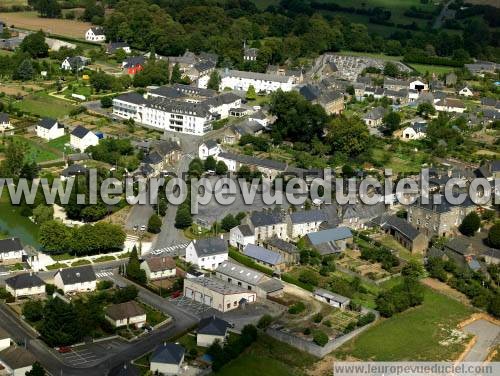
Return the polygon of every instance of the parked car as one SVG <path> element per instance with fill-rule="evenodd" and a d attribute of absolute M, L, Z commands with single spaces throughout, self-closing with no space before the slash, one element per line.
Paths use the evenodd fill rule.
<path fill-rule="evenodd" d="M 68 353 L 72 351 L 71 347 L 65 346 L 63 346 L 58 349 L 59 354 L 60 353 Z"/>

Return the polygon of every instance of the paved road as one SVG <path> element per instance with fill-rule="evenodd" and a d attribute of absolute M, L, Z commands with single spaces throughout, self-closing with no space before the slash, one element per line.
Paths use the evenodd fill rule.
<path fill-rule="evenodd" d="M 485 320 L 480 319 L 471 323 L 463 328 L 465 332 L 476 336 L 476 343 L 462 361 L 466 362 L 481 362 L 486 359 L 493 346 L 500 343 L 500 326 Z"/>
<path fill-rule="evenodd" d="M 187 330 L 197 324 L 198 318 L 188 312 L 180 309 L 170 302 L 139 286 L 139 299 L 169 315 L 173 318 L 173 322 L 166 327 L 158 329 L 139 340 L 125 346 L 120 352 L 108 355 L 94 362 L 79 367 L 66 364 L 56 351 L 46 346 L 41 340 L 37 339 L 37 334 L 30 329 L 4 304 L 0 304 L 0 327 L 7 331 L 17 343 L 26 343 L 26 347 L 42 364 L 52 375 L 69 375 L 73 376 L 104 375 L 112 368 L 127 361 L 137 358 L 150 351 L 165 341 Z M 117 275 L 110 277 L 119 285 L 132 284 L 129 281 Z"/>
<path fill-rule="evenodd" d="M 433 25 L 433 28 L 436 29 L 440 28 L 442 25 L 446 17 L 449 15 L 453 14 L 449 12 L 453 12 L 452 11 L 448 9 L 449 5 L 453 2 L 453 0 L 449 0 L 443 7 L 440 13 L 436 19 Z M 454 15 L 454 10 L 453 13 Z"/>

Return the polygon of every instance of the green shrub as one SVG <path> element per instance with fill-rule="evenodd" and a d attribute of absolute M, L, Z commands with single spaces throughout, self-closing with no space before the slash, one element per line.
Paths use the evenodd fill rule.
<path fill-rule="evenodd" d="M 257 327 L 261 329 L 265 329 L 272 323 L 273 319 L 271 315 L 267 314 L 265 314 L 260 318 L 258 322 Z"/>
<path fill-rule="evenodd" d="M 288 312 L 291 314 L 298 314 L 304 311 L 306 308 L 305 304 L 302 302 L 297 302 L 290 307 L 289 306 Z"/>
<path fill-rule="evenodd" d="M 320 313 L 318 313 L 313 316 L 313 322 L 316 323 L 320 323 L 322 321 L 323 317 L 324 316 Z"/>
<path fill-rule="evenodd" d="M 323 347 L 324 346 L 328 343 L 329 339 L 327 335 L 327 334 L 320 330 L 315 330 L 313 334 L 313 341 L 318 345 Z"/>

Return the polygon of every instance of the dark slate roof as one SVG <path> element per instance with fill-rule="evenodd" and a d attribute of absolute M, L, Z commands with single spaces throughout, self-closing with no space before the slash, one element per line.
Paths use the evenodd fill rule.
<path fill-rule="evenodd" d="M 205 239 L 200 239 L 193 241 L 196 252 L 199 257 L 202 257 L 210 255 L 214 255 L 228 252 L 228 247 L 226 242 L 224 239 L 216 238 L 203 238 Z"/>
<path fill-rule="evenodd" d="M 382 216 L 380 223 L 380 225 L 383 229 L 391 228 L 400 233 L 410 240 L 414 240 L 420 233 L 415 227 L 405 220 L 396 216 Z"/>
<path fill-rule="evenodd" d="M 38 125 L 42 127 L 47 129 L 51 129 L 57 122 L 57 120 L 50 118 L 42 118 L 38 123 Z"/>
<path fill-rule="evenodd" d="M 313 293 L 314 295 L 318 295 L 322 297 L 328 298 L 337 302 L 344 304 L 348 303 L 350 300 L 349 298 L 332 292 L 324 289 L 318 288 L 316 288 Z"/>
<path fill-rule="evenodd" d="M 5 280 L 5 284 L 16 290 L 27 288 L 42 286 L 46 284 L 35 274 L 29 273 L 25 273 L 23 274 L 19 274 L 9 278 Z"/>
<path fill-rule="evenodd" d="M 314 85 L 309 84 L 303 86 L 299 89 L 299 93 L 308 101 L 312 101 L 316 100 L 320 96 L 320 92 L 319 87 Z"/>
<path fill-rule="evenodd" d="M 14 251 L 18 251 L 23 250 L 23 246 L 18 238 L 8 238 L 10 239 L 6 239 L 0 240 L 0 253 L 6 253 Z"/>
<path fill-rule="evenodd" d="M 82 139 L 91 131 L 81 126 L 77 126 L 70 134 L 81 139 Z"/>
<path fill-rule="evenodd" d="M 200 320 L 199 325 L 197 332 L 198 334 L 202 334 L 220 336 L 226 336 L 227 328 L 231 326 L 228 322 L 215 316 L 210 316 Z"/>
<path fill-rule="evenodd" d="M 216 64 L 215 62 L 207 60 L 202 60 L 194 65 L 194 68 L 199 72 L 204 72 L 210 69 L 211 69 L 215 68 Z"/>
<path fill-rule="evenodd" d="M 62 171 L 61 175 L 66 177 L 78 175 L 85 175 L 88 173 L 88 169 L 86 167 L 76 164 L 74 164 L 69 166 L 64 170 Z"/>
<path fill-rule="evenodd" d="M 443 250 L 435 247 L 430 247 L 427 253 L 427 257 L 432 258 L 443 258 L 444 255 L 445 257 L 445 254 Z"/>
<path fill-rule="evenodd" d="M 143 96 L 138 93 L 134 92 L 130 93 L 126 93 L 118 96 L 115 99 L 119 100 L 136 104 L 145 104 L 146 100 Z"/>
<path fill-rule="evenodd" d="M 375 120 L 383 118 L 386 112 L 386 109 L 382 107 L 376 107 L 368 112 L 368 113 L 362 118 L 367 119 Z"/>
<path fill-rule="evenodd" d="M 281 239 L 276 236 L 273 237 L 266 241 L 267 245 L 270 246 L 277 248 L 280 250 L 290 254 L 297 253 L 299 252 L 299 249 L 293 244 L 288 242 Z"/>
<path fill-rule="evenodd" d="M 70 285 L 78 283 L 89 282 L 96 280 L 96 276 L 92 266 L 86 265 L 88 266 L 83 266 L 75 268 L 68 268 L 60 270 L 55 274 L 60 274 L 63 282 L 66 285 Z"/>
<path fill-rule="evenodd" d="M 205 146 L 209 149 L 215 148 L 219 145 L 218 144 L 215 140 L 208 140 L 204 142 Z"/>
<path fill-rule="evenodd" d="M 282 263 L 283 260 L 281 255 L 279 253 L 271 251 L 259 246 L 252 244 L 247 244 L 243 250 L 243 254 L 258 261 L 264 262 L 271 265 L 276 265 Z"/>
<path fill-rule="evenodd" d="M 267 293 L 272 293 L 278 291 L 283 290 L 284 286 L 282 282 L 277 279 L 273 278 L 272 278 L 260 283 L 258 287 L 263 290 Z"/>
<path fill-rule="evenodd" d="M 129 45 L 125 42 L 112 42 L 107 45 L 107 50 L 110 52 L 115 52 L 117 49 L 129 47 L 127 46 Z"/>
<path fill-rule="evenodd" d="M 140 376 L 140 372 L 138 368 L 134 365 L 131 363 L 125 363 L 115 367 L 109 371 L 108 376 Z"/>
<path fill-rule="evenodd" d="M 151 357 L 151 362 L 168 364 L 172 364 L 179 365 L 181 362 L 185 351 L 183 347 L 179 345 L 172 343 L 165 343 L 165 344 L 158 346 L 153 353 Z"/>
<path fill-rule="evenodd" d="M 143 65 L 145 61 L 145 57 L 143 56 L 131 56 L 133 57 L 128 57 L 124 60 L 124 64 L 123 64 L 125 68 L 129 68 L 134 67 L 138 65 Z"/>
<path fill-rule="evenodd" d="M 422 204 L 419 199 L 414 203 L 412 205 L 426 210 L 435 212 L 440 213 L 444 213 L 449 211 L 455 207 L 469 207 L 475 205 L 472 201 L 469 196 L 465 200 L 462 204 L 453 205 L 448 202 L 443 196 L 441 199 L 441 203 L 438 204 L 433 202 L 433 198 L 430 199 L 428 204 Z"/>
<path fill-rule="evenodd" d="M 7 113 L 1 112 L 0 113 L 0 123 L 8 123 L 9 121 L 9 115 Z"/>
<path fill-rule="evenodd" d="M 144 163 L 153 164 L 157 164 L 162 162 L 163 161 L 163 157 L 157 152 L 155 151 L 145 156 L 143 161 Z"/>
<path fill-rule="evenodd" d="M 253 165 L 271 169 L 279 171 L 285 171 L 286 167 L 286 163 L 280 162 L 274 160 L 266 159 L 262 159 L 250 156 L 231 153 L 223 152 L 219 154 L 220 159 L 221 158 L 233 160 L 245 165 Z"/>
<path fill-rule="evenodd" d="M 243 224 L 244 225 L 239 225 L 238 228 L 244 237 L 245 236 L 250 236 L 254 235 L 254 233 L 251 229 L 249 225 Z"/>
<path fill-rule="evenodd" d="M 466 255 L 470 253 L 469 250 L 471 243 L 463 239 L 459 238 L 453 238 L 448 241 L 445 245 L 445 247 L 453 251 L 462 255 Z"/>
<path fill-rule="evenodd" d="M 178 143 L 170 140 L 165 140 L 167 141 L 160 141 L 156 143 L 153 145 L 153 149 L 159 153 L 161 155 L 165 156 L 170 154 L 175 151 L 181 151 L 181 149 Z"/>
<path fill-rule="evenodd" d="M 491 248 L 482 253 L 483 256 L 488 256 L 493 258 L 500 259 L 500 250 L 498 249 L 493 249 Z"/>
<path fill-rule="evenodd" d="M 104 30 L 102 27 L 95 26 L 97 27 L 91 27 L 92 32 L 97 36 L 98 35 L 105 35 Z"/>
<path fill-rule="evenodd" d="M 316 245 L 329 242 L 334 241 L 350 238 L 353 236 L 351 230 L 347 227 L 339 227 L 311 233 L 306 235 L 310 239 L 311 244 Z"/>
<path fill-rule="evenodd" d="M 23 347 L 11 346 L 0 352 L 0 359 L 10 368 L 16 370 L 22 368 L 27 367 L 33 364 L 37 359 L 28 351 Z"/>
<path fill-rule="evenodd" d="M 266 212 L 263 211 L 259 212 L 253 212 L 250 217 L 250 219 L 254 227 L 268 226 L 280 223 L 284 223 L 284 221 L 280 213 L 278 212 Z"/>
<path fill-rule="evenodd" d="M 314 222 L 321 222 L 329 220 L 327 216 L 323 211 L 319 210 L 308 210 L 306 211 L 299 211 L 291 213 L 290 217 L 293 224 L 298 224 Z"/>

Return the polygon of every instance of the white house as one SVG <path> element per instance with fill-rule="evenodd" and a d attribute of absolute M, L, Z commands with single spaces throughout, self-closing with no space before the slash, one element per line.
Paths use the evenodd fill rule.
<path fill-rule="evenodd" d="M 207 140 L 206 142 L 202 143 L 199 147 L 199 157 L 201 160 L 205 160 L 210 156 L 216 157 L 221 151 L 220 145 L 214 140 Z"/>
<path fill-rule="evenodd" d="M 9 115 L 6 113 L 0 112 L 0 132 L 5 132 L 3 131 L 9 130 L 13 128 L 10 121 Z"/>
<path fill-rule="evenodd" d="M 165 343 L 157 347 L 151 356 L 150 365 L 150 371 L 156 374 L 171 376 L 179 374 L 181 370 L 181 366 L 184 360 L 185 351 L 183 347 L 179 345 L 172 343 Z"/>
<path fill-rule="evenodd" d="M 24 376 L 27 372 L 31 371 L 33 363 L 37 360 L 30 352 L 23 347 L 11 346 L 1 351 L 0 352 L 0 363 L 3 367 L 2 374 L 13 376 Z"/>
<path fill-rule="evenodd" d="M 462 101 L 458 99 L 450 98 L 446 98 L 444 99 L 438 100 L 435 104 L 435 109 L 440 112 L 441 112 L 463 113 L 465 111 L 466 107 Z"/>
<path fill-rule="evenodd" d="M 474 95 L 472 91 L 468 86 L 465 86 L 461 88 L 458 93 L 459 95 L 467 97 L 472 97 Z"/>
<path fill-rule="evenodd" d="M 276 91 L 280 89 L 283 91 L 290 91 L 294 88 L 293 77 L 274 74 L 259 73 L 226 69 L 221 72 L 221 80 L 220 89 L 230 88 L 231 90 L 247 91 L 251 85 L 254 87 L 256 92 L 263 92 L 268 93 Z"/>
<path fill-rule="evenodd" d="M 94 146 L 98 145 L 99 141 L 99 137 L 94 133 L 87 129 L 81 126 L 77 126 L 70 134 L 70 144 L 72 148 L 83 152 L 90 146 Z"/>
<path fill-rule="evenodd" d="M 248 290 L 242 287 L 222 280 L 214 277 L 200 277 L 198 278 L 186 278 L 184 281 L 184 296 L 195 301 L 206 305 L 221 312 L 227 312 L 242 307 L 246 304 L 255 302 L 257 298 L 256 292 Z"/>
<path fill-rule="evenodd" d="M 11 339 L 9 333 L 4 330 L 5 329 L 0 328 L 0 351 L 2 351 L 10 347 Z"/>
<path fill-rule="evenodd" d="M 65 130 L 64 125 L 59 123 L 57 120 L 49 118 L 42 118 L 38 123 L 35 130 L 37 136 L 44 139 L 48 141 L 64 136 Z"/>
<path fill-rule="evenodd" d="M 96 290 L 96 276 L 92 266 L 87 265 L 82 267 L 61 269 L 54 275 L 54 284 L 65 293 L 88 292 Z"/>
<path fill-rule="evenodd" d="M 140 328 L 144 326 L 146 322 L 146 312 L 137 302 L 132 300 L 127 302 L 112 305 L 106 308 L 105 318 L 112 324 L 115 328 L 125 326 L 135 326 L 136 328 Z"/>
<path fill-rule="evenodd" d="M 16 275 L 5 280 L 6 289 L 10 294 L 16 298 L 20 297 L 41 295 L 45 294 L 45 285 L 44 281 L 39 278 L 36 274 L 30 273 L 25 273 Z"/>
<path fill-rule="evenodd" d="M 146 259 L 142 264 L 141 262 L 140 268 L 145 271 L 148 281 L 174 277 L 176 276 L 176 264 L 173 258 L 165 256 L 159 257 L 153 257 Z"/>
<path fill-rule="evenodd" d="M 415 123 L 403 129 L 401 138 L 403 141 L 412 140 L 416 140 L 421 139 L 426 137 L 426 133 L 427 125 L 424 123 Z"/>
<path fill-rule="evenodd" d="M 89 41 L 98 42 L 104 42 L 106 39 L 105 32 L 104 34 L 104 29 L 101 27 L 92 27 L 86 31 L 85 36 L 85 40 Z"/>
<path fill-rule="evenodd" d="M 215 316 L 210 316 L 200 320 L 197 332 L 197 346 L 202 347 L 208 347 L 214 343 L 217 339 L 222 345 L 226 339 L 228 328 L 231 326 L 228 322 Z"/>
<path fill-rule="evenodd" d="M 259 243 L 274 236 L 284 240 L 288 240 L 288 233 L 286 220 L 283 217 L 279 212 L 267 212 L 263 211 L 261 212 L 254 212 L 245 218 L 246 223 L 254 233 L 256 243 Z"/>
<path fill-rule="evenodd" d="M 186 261 L 198 266 L 199 268 L 209 270 L 215 270 L 221 262 L 227 261 L 228 257 L 228 247 L 226 241 L 220 238 L 205 238 L 203 239 L 193 240 L 186 249 Z"/>
<path fill-rule="evenodd" d="M 302 211 L 292 212 L 287 218 L 288 229 L 288 233 L 289 237 L 293 239 L 297 239 L 311 232 L 315 232 L 319 230 L 321 223 L 326 222 L 328 219 L 326 213 L 320 210 L 308 210 L 306 211 Z"/>
<path fill-rule="evenodd" d="M 414 80 L 409 82 L 409 89 L 411 90 L 415 90 L 419 92 L 426 91 L 428 91 L 428 84 L 423 82 L 419 80 Z"/>
<path fill-rule="evenodd" d="M 80 71 L 84 69 L 86 65 L 88 65 L 90 61 L 91 60 L 87 58 L 82 56 L 74 56 L 70 57 L 66 57 L 63 61 L 61 65 L 61 69 L 65 70 Z"/>
<path fill-rule="evenodd" d="M 22 262 L 24 257 L 27 255 L 19 239 L 17 238 L 11 238 L 7 239 L 0 240 L 0 265 L 9 265 L 18 263 Z"/>
<path fill-rule="evenodd" d="M 248 224 L 243 224 L 238 226 L 231 228 L 230 230 L 230 237 L 229 242 L 231 246 L 236 247 L 241 250 L 248 244 L 255 244 L 255 236 L 253 231 Z"/>
<path fill-rule="evenodd" d="M 350 299 L 341 295 L 319 288 L 316 288 L 313 293 L 315 299 L 321 301 L 330 305 L 334 307 L 343 309 L 347 308 L 350 302 Z"/>

